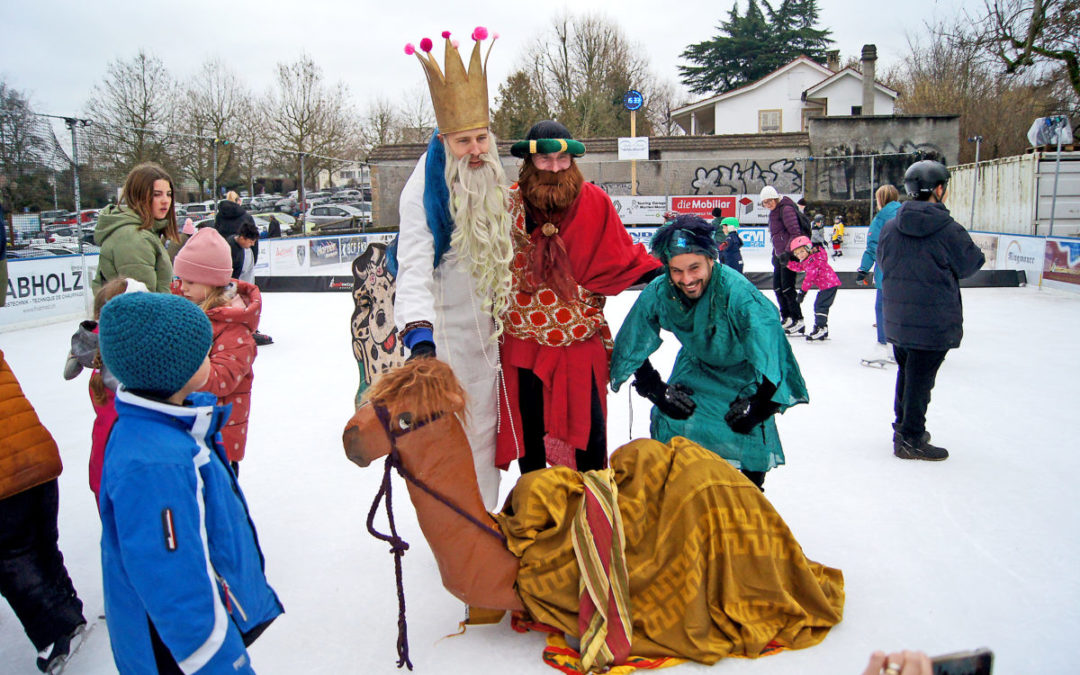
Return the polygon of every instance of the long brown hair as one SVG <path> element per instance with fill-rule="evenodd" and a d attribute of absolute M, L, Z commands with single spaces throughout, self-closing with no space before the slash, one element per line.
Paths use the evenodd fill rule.
<path fill-rule="evenodd" d="M 879 187 L 876 192 L 875 195 L 879 208 L 883 208 L 888 203 L 899 200 L 899 191 L 894 185 L 886 184 Z"/>
<path fill-rule="evenodd" d="M 170 175 L 162 167 L 155 163 L 147 162 L 138 165 L 131 170 L 126 178 L 121 197 L 121 201 L 138 214 L 142 221 L 140 229 L 151 229 L 155 223 L 152 207 L 154 184 L 156 180 L 164 180 L 168 182 L 170 192 L 175 193 L 174 185 Z M 167 225 L 164 233 L 167 238 L 179 243 L 179 236 L 175 213 L 175 196 L 171 201 L 166 217 Z"/>
<path fill-rule="evenodd" d="M 128 279 L 124 277 L 117 277 L 106 283 L 98 290 L 94 297 L 93 316 L 95 321 L 99 320 L 101 311 L 105 304 L 113 298 L 126 292 Z M 101 371 L 103 364 L 100 348 L 95 355 L 93 362 L 94 371 L 91 375 L 89 386 L 92 400 L 95 405 L 104 405 L 107 401 L 107 389 Z"/>

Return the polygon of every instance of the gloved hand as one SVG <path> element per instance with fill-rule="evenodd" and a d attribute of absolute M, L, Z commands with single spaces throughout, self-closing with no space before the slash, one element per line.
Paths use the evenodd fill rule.
<path fill-rule="evenodd" d="M 807 291 L 802 290 L 800 289 L 796 294 L 796 300 L 798 304 L 801 304 L 807 295 Z"/>
<path fill-rule="evenodd" d="M 790 252 L 785 251 L 777 256 L 780 263 L 785 266 L 792 260 L 792 256 Z"/>
<path fill-rule="evenodd" d="M 436 347 L 434 343 L 430 341 L 422 340 L 412 346 L 410 355 L 406 361 L 416 358 L 432 358 L 436 357 Z"/>
<path fill-rule="evenodd" d="M 726 239 L 718 244 L 718 250 L 720 251 L 724 251 L 729 245 L 729 243 Z"/>
<path fill-rule="evenodd" d="M 729 427 L 737 433 L 747 434 L 778 411 L 780 405 L 770 400 L 777 387 L 767 380 L 763 380 L 756 393 L 748 397 L 739 397 L 734 400 L 724 418 Z"/>
<path fill-rule="evenodd" d="M 696 408 L 696 404 L 691 397 L 693 390 L 681 384 L 669 385 L 664 382 L 647 359 L 635 373 L 635 379 L 632 385 L 639 394 L 652 402 L 665 415 L 676 420 L 686 419 L 691 416 Z"/>
<path fill-rule="evenodd" d="M 870 285 L 870 281 L 868 279 L 869 271 L 859 269 L 857 273 L 856 280 L 857 284 L 862 285 Z"/>

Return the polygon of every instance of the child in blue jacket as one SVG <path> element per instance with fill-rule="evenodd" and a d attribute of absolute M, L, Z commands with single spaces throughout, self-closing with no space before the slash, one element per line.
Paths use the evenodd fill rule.
<path fill-rule="evenodd" d="M 738 232 L 739 220 L 733 217 L 720 217 L 721 213 L 719 208 L 713 209 L 714 219 L 713 224 L 717 226 L 717 231 L 714 237 L 717 243 L 719 254 L 719 261 L 741 273 L 744 271 L 744 262 L 740 250 L 743 244 Z"/>
<path fill-rule="evenodd" d="M 193 302 L 178 296 L 142 293 L 117 295 L 102 308 L 99 325 L 99 344 L 104 363 L 121 383 L 115 402 L 118 417 L 108 440 L 100 491 L 102 565 L 106 612 L 115 663 L 120 673 L 254 673 L 246 648 L 284 609 L 264 575 L 264 562 L 247 506 L 220 442 L 220 430 L 229 416 L 229 406 L 215 406 L 215 395 L 199 391 L 208 377 L 212 334 L 209 319 Z"/>

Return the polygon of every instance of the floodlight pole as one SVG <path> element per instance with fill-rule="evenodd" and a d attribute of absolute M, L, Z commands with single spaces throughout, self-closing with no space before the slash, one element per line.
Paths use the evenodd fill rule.
<path fill-rule="evenodd" d="M 984 138 L 980 135 L 976 135 L 967 139 L 976 144 L 973 178 L 973 182 L 969 223 L 969 229 L 974 227 L 974 219 L 978 179 L 978 168 L 981 142 Z"/>
<path fill-rule="evenodd" d="M 84 291 L 84 307 L 88 313 L 91 308 L 91 296 L 89 292 L 90 284 L 84 248 L 81 206 L 81 194 L 78 168 L 77 127 L 85 127 L 91 124 L 90 120 L 67 117 L 62 118 L 71 133 L 75 216 L 75 230 L 78 234 L 78 242 Z"/>

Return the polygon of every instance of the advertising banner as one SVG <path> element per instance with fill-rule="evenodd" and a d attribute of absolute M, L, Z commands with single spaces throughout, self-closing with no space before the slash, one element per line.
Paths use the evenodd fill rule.
<path fill-rule="evenodd" d="M 86 313 L 89 281 L 96 274 L 98 255 L 86 255 L 87 273 L 84 277 L 82 261 L 79 256 L 63 256 L 22 260 L 8 259 L 8 282 L 6 290 L 6 305 L 0 309 L 0 329 L 70 315 Z"/>
<path fill-rule="evenodd" d="M 994 234 L 974 233 L 973 231 L 970 235 L 974 243 L 978 246 L 985 256 L 986 262 L 982 269 L 993 269 L 997 268 L 998 246 L 998 236 Z"/>
<path fill-rule="evenodd" d="M 320 266 L 341 263 L 339 241 L 337 238 L 318 238 L 309 240 L 309 258 L 311 266 Z"/>
<path fill-rule="evenodd" d="M 683 213 L 693 213 L 709 219 L 713 218 L 712 209 L 717 207 L 721 209 L 721 217 L 734 217 L 738 219 L 741 225 L 766 225 L 770 211 L 761 205 L 757 194 L 734 194 L 732 195 L 704 195 L 674 196 L 670 198 L 670 209 Z M 793 200 L 800 198 L 801 194 L 790 194 Z"/>
<path fill-rule="evenodd" d="M 256 263 L 254 267 L 254 272 L 261 275 L 268 274 L 271 268 L 270 243 L 268 239 L 260 239 L 257 244 L 258 248 L 258 254 Z"/>
<path fill-rule="evenodd" d="M 1080 240 L 1070 240 L 1050 238 L 1046 239 L 1043 270 L 1043 282 L 1056 287 L 1080 292 Z"/>
<path fill-rule="evenodd" d="M 1017 269 L 1025 271 L 1028 284 L 1038 284 L 1042 274 L 1046 244 L 1045 238 L 1021 235 L 1002 234 L 998 237 L 996 265 L 996 269 Z"/>
<path fill-rule="evenodd" d="M 611 198 L 617 213 L 624 224 L 629 225 L 663 225 L 663 213 L 668 210 L 666 197 L 635 196 L 612 196 Z"/>
<path fill-rule="evenodd" d="M 267 257 L 270 265 L 269 275 L 280 275 L 284 276 L 295 275 L 308 269 L 308 239 L 283 239 L 270 242 L 270 253 Z"/>
<path fill-rule="evenodd" d="M 649 137 L 645 136 L 639 136 L 637 137 L 621 137 L 617 138 L 618 158 L 619 161 L 637 160 L 649 160 Z"/>

